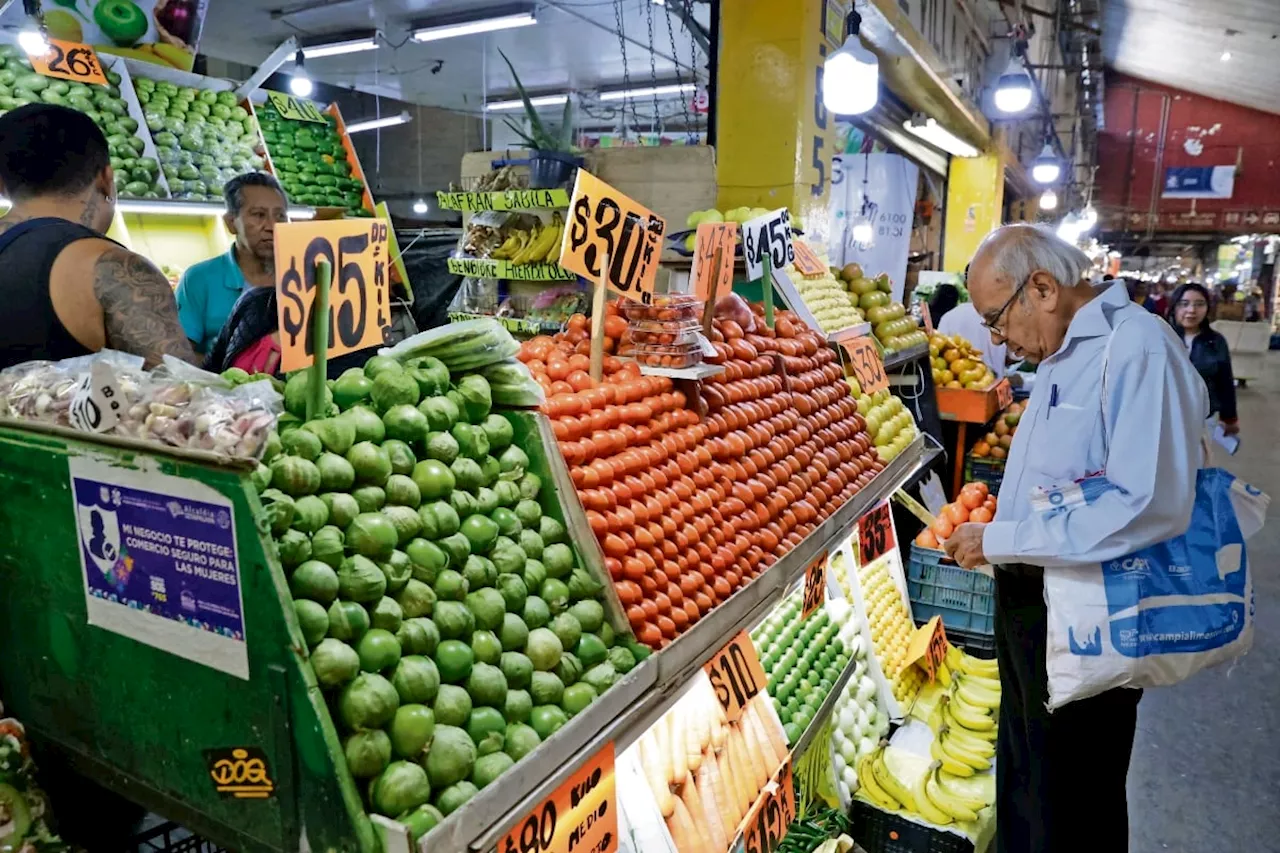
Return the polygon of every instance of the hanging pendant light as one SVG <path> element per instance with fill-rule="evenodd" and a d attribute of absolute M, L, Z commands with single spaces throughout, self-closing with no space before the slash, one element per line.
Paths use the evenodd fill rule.
<path fill-rule="evenodd" d="M 826 109 L 838 115 L 856 115 L 865 113 L 874 108 L 878 101 L 879 81 L 878 57 L 862 45 L 859 35 L 861 16 L 855 11 L 851 11 L 846 20 L 846 39 L 842 46 L 827 57 L 824 64 L 822 87 L 823 103 Z"/>
<path fill-rule="evenodd" d="M 1046 142 L 1041 153 L 1032 164 L 1031 177 L 1038 183 L 1044 185 L 1056 182 L 1061 175 L 1062 165 L 1050 142 Z"/>

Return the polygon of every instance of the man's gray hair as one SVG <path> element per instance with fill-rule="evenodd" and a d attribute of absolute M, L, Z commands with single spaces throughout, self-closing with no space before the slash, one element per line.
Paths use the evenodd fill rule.
<path fill-rule="evenodd" d="M 255 171 L 237 175 L 226 183 L 223 188 L 223 193 L 227 211 L 231 216 L 238 216 L 243 208 L 244 202 L 244 188 L 248 186 L 255 186 L 268 188 L 277 191 L 288 205 L 288 196 L 278 179 L 268 173 Z"/>
<path fill-rule="evenodd" d="M 997 278 L 1008 278 L 1014 287 L 1019 286 L 1038 270 L 1048 272 L 1061 286 L 1074 287 L 1084 282 L 1091 263 L 1087 255 L 1080 249 L 1064 240 L 1047 228 L 1030 224 L 1010 224 L 998 228 L 984 239 L 983 245 L 990 243 L 994 252 L 992 269 Z"/>

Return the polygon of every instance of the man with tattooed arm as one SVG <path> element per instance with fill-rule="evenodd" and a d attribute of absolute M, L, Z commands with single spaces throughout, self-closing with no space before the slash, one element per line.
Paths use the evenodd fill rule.
<path fill-rule="evenodd" d="M 0 188 L 14 205 L 0 223 L 0 368 L 31 360 L 55 360 L 111 349 L 141 355 L 151 367 L 167 354 L 192 362 L 198 361 L 180 324 L 174 294 L 165 276 L 149 261 L 104 236 L 114 217 L 117 193 L 105 136 L 88 116 L 68 108 L 31 103 L 0 116 Z"/>

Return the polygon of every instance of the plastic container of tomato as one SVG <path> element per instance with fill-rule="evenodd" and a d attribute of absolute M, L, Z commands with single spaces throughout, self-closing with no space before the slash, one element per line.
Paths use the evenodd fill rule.
<path fill-rule="evenodd" d="M 687 320 L 698 320 L 704 303 L 693 296 L 682 294 L 654 296 L 650 305 L 624 298 L 619 301 L 619 311 L 630 321 L 661 321 L 665 322 Z"/>
<path fill-rule="evenodd" d="M 692 325 L 686 326 L 677 325 L 665 326 L 658 324 L 647 323 L 644 328 L 634 325 L 629 327 L 628 334 L 629 340 L 638 346 L 675 346 L 698 345 L 698 337 L 700 329 L 697 323 L 693 321 Z"/>
<path fill-rule="evenodd" d="M 684 368 L 702 364 L 703 354 L 697 343 L 692 344 L 635 346 L 619 349 L 619 356 L 634 358 L 640 365 L 674 368 Z"/>

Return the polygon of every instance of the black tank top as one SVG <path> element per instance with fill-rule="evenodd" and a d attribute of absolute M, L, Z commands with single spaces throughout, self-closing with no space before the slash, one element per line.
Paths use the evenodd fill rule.
<path fill-rule="evenodd" d="M 50 293 L 50 276 L 55 260 L 68 245 L 81 239 L 106 239 L 102 234 L 79 224 L 58 218 L 38 218 L 19 223 L 0 235 L 0 269 L 3 273 L 3 321 L 0 325 L 0 369 L 30 360 L 57 360 L 92 353 L 64 327 L 55 312 Z"/>

